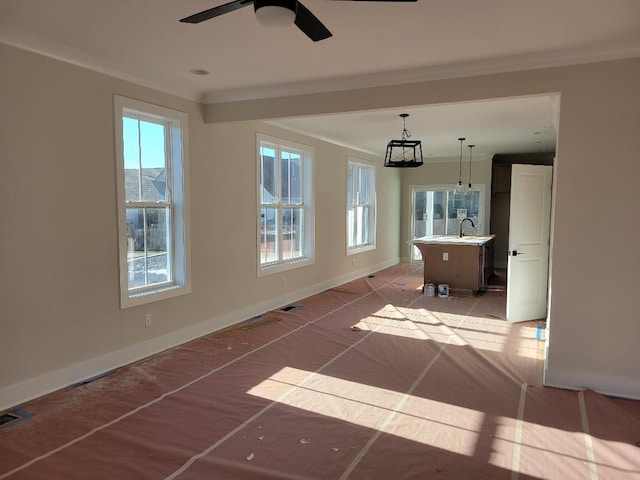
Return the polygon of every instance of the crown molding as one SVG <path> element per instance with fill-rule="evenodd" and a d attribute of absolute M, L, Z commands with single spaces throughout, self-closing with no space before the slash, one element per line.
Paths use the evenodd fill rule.
<path fill-rule="evenodd" d="M 203 103 L 211 104 L 331 92 L 423 82 L 492 74 L 601 62 L 640 57 L 640 44 L 609 48 L 568 50 L 517 55 L 441 65 L 430 66 L 387 72 L 374 72 L 365 74 L 301 82 L 286 83 L 246 88 L 211 91 L 203 94 Z"/>
<path fill-rule="evenodd" d="M 23 49 L 113 77 L 196 102 L 206 104 L 213 104 L 350 90 L 372 87 L 378 87 L 491 74 L 590 63 L 640 57 L 640 45 L 633 44 L 595 49 L 582 49 L 562 50 L 516 55 L 440 65 L 426 66 L 410 69 L 362 74 L 301 82 L 273 84 L 247 88 L 200 91 L 185 88 L 179 89 L 156 78 L 152 79 L 127 71 L 126 67 L 116 63 L 4 25 L 0 25 L 0 43 Z"/>
<path fill-rule="evenodd" d="M 174 88 L 169 87 L 161 82 L 155 81 L 126 72 L 126 68 L 116 63 L 61 44 L 44 39 L 4 25 L 0 25 L 0 43 L 41 55 L 90 70 L 102 74 L 179 97 L 184 99 L 201 103 L 203 99 L 202 95 L 192 92 L 178 91 Z"/>

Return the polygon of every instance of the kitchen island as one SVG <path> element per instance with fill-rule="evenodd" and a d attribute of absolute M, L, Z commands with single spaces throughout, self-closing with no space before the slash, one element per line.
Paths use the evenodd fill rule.
<path fill-rule="evenodd" d="M 424 283 L 443 284 L 447 284 L 452 289 L 471 290 L 475 293 L 485 288 L 488 280 L 494 273 L 494 235 L 486 236 L 441 236 L 435 235 L 414 239 L 413 244 L 420 250 L 424 264 Z"/>

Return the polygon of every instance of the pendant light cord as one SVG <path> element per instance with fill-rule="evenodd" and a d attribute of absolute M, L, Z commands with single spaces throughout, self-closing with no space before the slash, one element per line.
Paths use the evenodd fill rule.
<path fill-rule="evenodd" d="M 405 141 L 409 138 L 411 137 L 411 132 L 409 132 L 406 128 L 406 116 L 407 118 L 408 114 L 402 114 L 401 116 L 403 119 L 403 125 L 402 140 Z"/>

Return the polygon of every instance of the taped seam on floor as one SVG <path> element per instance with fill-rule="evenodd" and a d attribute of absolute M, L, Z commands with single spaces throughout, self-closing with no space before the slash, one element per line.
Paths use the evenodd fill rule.
<path fill-rule="evenodd" d="M 522 442 L 523 422 L 526 396 L 528 387 L 527 383 L 522 383 L 519 402 L 514 440 L 514 445 L 511 480 L 517 480 L 519 477 L 520 470 L 521 450 Z"/>
<path fill-rule="evenodd" d="M 580 391 L 578 394 L 580 413 L 584 435 L 584 439 L 588 463 L 590 478 L 592 480 L 598 480 L 599 478 L 592 439 L 590 432 L 584 396 L 584 392 Z"/>
<path fill-rule="evenodd" d="M 158 397 L 122 415 L 111 421 L 99 426 L 76 438 L 13 469 L 0 475 L 0 480 L 5 479 L 49 457 L 54 455 L 111 426 L 163 400 L 168 397 L 185 389 L 229 366 L 240 360 L 245 358 L 316 322 L 334 313 L 367 297 L 380 290 L 393 284 L 393 282 L 413 274 L 418 268 L 415 269 L 400 276 L 395 280 L 375 288 L 359 297 L 336 308 L 286 333 L 226 363 L 175 389 L 165 393 Z"/>
<path fill-rule="evenodd" d="M 340 480 L 346 480 L 352 472 L 368 452 L 372 446 L 382 434 L 401 409 L 423 379 L 439 358 L 444 351 L 449 345 L 451 340 L 458 335 L 454 331 L 449 334 L 445 343 L 441 344 L 440 348 L 436 355 L 431 359 L 411 386 L 402 396 L 380 427 L 364 446 L 340 477 Z M 455 328 L 459 328 L 464 322 L 466 318 L 477 305 L 480 299 L 478 298 L 469 309 L 458 323 Z M 417 299 L 409 305 L 410 307 Z"/>

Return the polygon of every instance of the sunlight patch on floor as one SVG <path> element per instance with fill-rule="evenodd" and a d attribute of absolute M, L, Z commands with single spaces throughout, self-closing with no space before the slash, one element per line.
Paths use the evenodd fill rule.
<path fill-rule="evenodd" d="M 525 358 L 540 359 L 539 344 L 536 337 L 536 328 L 510 324 L 504 320 L 456 313 L 431 311 L 423 308 L 397 308 L 388 304 L 386 307 L 359 321 L 353 326 L 362 331 L 375 331 L 375 333 L 437 342 L 441 344 L 446 343 L 456 346 L 470 346 L 478 350 L 499 353 L 504 352 L 508 345 L 513 345 L 511 352 Z"/>
<path fill-rule="evenodd" d="M 247 392 L 252 395 L 323 416 L 379 431 L 390 415 L 395 416 L 384 432 L 406 439 L 464 455 L 472 456 L 476 446 L 478 434 L 483 423 L 484 413 L 476 410 L 418 397 L 375 386 L 297 369 L 290 367 L 285 367 Z"/>
<path fill-rule="evenodd" d="M 519 461 L 519 473 L 532 478 L 546 479 L 567 478 L 588 478 L 586 467 L 588 460 L 583 440 L 584 432 L 569 431 L 549 426 L 523 421 L 523 439 L 519 446 L 521 459 L 538 458 L 545 457 L 549 460 L 545 463 L 525 461 Z M 513 435 L 515 419 L 507 417 L 498 417 L 496 422 L 495 441 L 514 443 Z M 501 453 L 493 451 L 489 459 L 490 464 L 504 468 L 508 466 L 508 460 Z M 549 446 L 549 438 L 553 438 L 553 450 Z M 580 475 L 576 476 L 580 469 L 585 469 Z"/>

